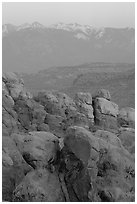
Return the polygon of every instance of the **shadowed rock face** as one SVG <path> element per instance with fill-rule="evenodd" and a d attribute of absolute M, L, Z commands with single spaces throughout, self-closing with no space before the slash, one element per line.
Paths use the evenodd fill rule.
<path fill-rule="evenodd" d="M 90 93 L 86 93 L 80 92 L 76 94 L 74 100 L 62 93 L 48 92 L 44 91 L 39 93 L 34 97 L 27 93 L 24 87 L 24 83 L 13 73 L 3 75 L 3 88 L 2 92 L 3 96 L 2 107 L 3 113 L 2 124 L 3 130 L 2 161 L 3 169 L 2 190 L 3 200 L 8 201 L 35 202 L 59 202 L 69 201 L 74 202 L 103 202 L 134 201 L 135 181 L 134 156 L 135 150 L 135 131 L 131 126 L 134 122 L 134 110 L 130 108 L 122 109 L 119 113 L 118 105 L 110 101 L 111 97 L 109 91 L 100 89 L 93 99 Z"/>

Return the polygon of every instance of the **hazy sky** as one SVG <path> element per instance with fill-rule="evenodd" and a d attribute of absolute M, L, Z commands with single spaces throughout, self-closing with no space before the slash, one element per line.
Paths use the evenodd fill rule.
<path fill-rule="evenodd" d="M 74 23 L 74 22 L 82 24 L 87 24 L 92 25 L 98 27 L 135 27 L 135 7 L 134 3 L 120 3 L 116 2 L 112 3 L 95 3 L 91 2 L 85 3 L 81 2 L 79 3 L 67 2 L 57 3 L 51 2 L 53 3 L 29 3 L 23 2 L 25 3 L 3 3 L 3 24 L 7 23 L 11 23 L 17 25 L 22 24 L 27 22 L 30 23 L 37 21 L 44 25 L 48 25 L 60 22 L 69 23 Z"/>

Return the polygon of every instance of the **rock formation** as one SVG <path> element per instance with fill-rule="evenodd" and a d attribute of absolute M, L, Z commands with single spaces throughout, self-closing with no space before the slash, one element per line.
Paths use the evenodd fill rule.
<path fill-rule="evenodd" d="M 123 108 L 119 111 L 118 105 L 111 101 L 111 97 L 109 91 L 102 89 L 98 90 L 92 97 L 90 93 L 78 92 L 73 100 L 66 94 L 48 91 L 41 91 L 35 97 L 24 88 L 24 82 L 13 73 L 6 73 L 3 75 L 2 98 L 2 155 L 2 191 L 3 201 L 28 202 L 69 202 L 120 202 L 125 201 L 130 202 L 135 200 L 135 129 L 134 131 L 135 121 L 134 116 L 135 110 L 131 108 Z"/>

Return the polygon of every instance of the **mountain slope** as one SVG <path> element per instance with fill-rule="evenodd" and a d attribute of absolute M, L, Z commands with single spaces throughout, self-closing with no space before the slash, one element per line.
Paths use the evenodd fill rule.
<path fill-rule="evenodd" d="M 135 42 L 134 38 L 135 30 L 131 28 L 118 29 L 114 28 L 102 28 L 98 29 L 91 26 L 84 26 L 77 24 L 62 24 L 54 25 L 49 27 L 45 27 L 37 22 L 32 23 L 34 24 L 26 24 L 19 26 L 7 25 L 3 25 L 3 35 L 2 48 L 3 70 L 9 71 L 26 72 L 33 72 L 47 68 L 51 66 L 72 66 L 83 63 L 88 62 L 117 62 L 134 63 L 134 46 Z"/>
<path fill-rule="evenodd" d="M 43 89 L 48 90 L 52 90 L 64 92 L 72 97 L 79 91 L 89 92 L 93 94 L 97 89 L 103 88 L 111 90 L 113 100 L 121 106 L 119 107 L 125 106 L 129 106 L 134 107 L 135 103 L 135 65 L 133 64 L 99 63 L 92 63 L 88 64 L 84 64 L 76 66 L 54 67 L 40 71 L 35 74 L 22 74 L 21 76 L 24 80 L 26 86 L 28 90 L 34 93 L 38 91 Z"/>

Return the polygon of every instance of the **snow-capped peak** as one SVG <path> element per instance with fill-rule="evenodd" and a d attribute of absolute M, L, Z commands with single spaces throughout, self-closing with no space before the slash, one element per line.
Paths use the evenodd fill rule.
<path fill-rule="evenodd" d="M 31 24 L 27 23 L 23 23 L 25 24 L 22 24 L 17 27 L 17 31 L 24 29 L 30 28 L 31 26 Z"/>
<path fill-rule="evenodd" d="M 21 24 L 23 25 L 16 26 L 9 24 L 3 25 L 2 29 L 3 33 L 3 37 L 4 36 L 11 32 L 15 31 L 19 31 L 27 29 L 34 30 L 32 29 L 40 30 L 45 28 L 48 29 L 56 29 L 63 30 L 71 32 L 73 32 L 75 37 L 78 39 L 82 39 L 85 40 L 89 39 L 89 35 L 90 36 L 93 34 L 96 38 L 97 39 L 102 38 L 105 32 L 105 30 L 106 29 L 102 28 L 99 29 L 89 25 L 81 25 L 77 23 L 68 23 L 68 24 L 60 22 L 61 23 L 50 25 L 52 26 L 45 26 L 41 24 L 38 22 L 34 22 L 31 24 L 27 23 Z"/>
<path fill-rule="evenodd" d="M 33 29 L 38 29 L 36 28 L 40 29 L 38 28 L 44 28 L 44 26 L 38 22 L 33 22 L 32 24 L 26 23 L 19 26 L 18 25 L 17 31 L 24 29 L 28 29 L 26 28 Z"/>
<path fill-rule="evenodd" d="M 36 28 L 43 28 L 46 27 L 38 22 L 33 22 L 31 26 L 31 27 Z"/>
<path fill-rule="evenodd" d="M 63 23 L 57 23 L 59 24 L 54 24 L 49 27 L 51 28 L 60 29 L 68 31 L 72 31 L 75 32 L 76 31 L 80 31 L 86 34 L 90 34 L 88 33 L 91 32 L 93 28 L 92 26 L 86 25 L 81 25 L 77 23 L 71 23 L 67 24 Z"/>

